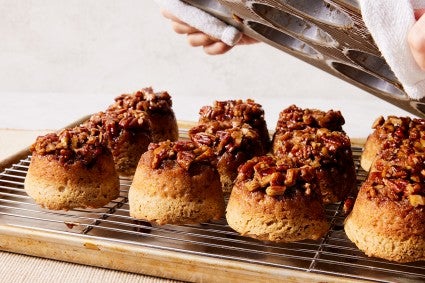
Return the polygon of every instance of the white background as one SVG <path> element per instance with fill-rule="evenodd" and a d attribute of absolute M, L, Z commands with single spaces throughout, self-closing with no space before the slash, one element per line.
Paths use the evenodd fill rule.
<path fill-rule="evenodd" d="M 279 111 L 294 103 L 302 107 L 341 110 L 346 120 L 345 130 L 351 137 L 365 137 L 370 131 L 370 126 L 378 115 L 407 115 L 409 114 L 349 84 L 265 44 L 239 47 L 222 56 L 208 56 L 199 48 L 189 47 L 184 36 L 173 33 L 168 21 L 160 15 L 159 8 L 153 1 L 127 0 L 122 1 L 100 0 L 85 1 L 81 0 L 56 1 L 52 0 L 20 0 L 14 1 L 0 0 L 0 93 L 1 99 L 0 128 L 39 129 L 58 129 L 85 115 L 105 109 L 117 95 L 135 91 L 141 87 L 151 86 L 158 90 L 167 90 L 172 96 L 177 118 L 181 120 L 196 120 L 199 108 L 217 99 L 252 98 L 263 105 L 269 127 L 273 130 Z"/>

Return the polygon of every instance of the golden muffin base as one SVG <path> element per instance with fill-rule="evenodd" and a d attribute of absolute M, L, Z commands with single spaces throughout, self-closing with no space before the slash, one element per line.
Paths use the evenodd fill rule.
<path fill-rule="evenodd" d="M 348 238 L 361 250 L 368 256 L 381 258 L 392 261 L 401 262 L 410 262 L 414 261 L 425 260 L 425 207 L 418 208 L 414 208 L 406 204 L 385 200 L 379 202 L 367 198 L 363 188 L 359 193 L 352 211 L 345 221 L 345 231 Z"/>
<path fill-rule="evenodd" d="M 149 151 L 142 155 L 132 182 L 129 192 L 129 212 L 132 217 L 161 225 L 166 224 L 182 224 L 206 222 L 212 220 L 217 220 L 224 216 L 225 205 L 219 176 L 216 170 L 209 165 L 195 164 L 187 171 L 174 162 L 170 162 L 166 168 L 151 169 L 150 165 L 153 157 L 153 153 Z"/>
<path fill-rule="evenodd" d="M 243 236 L 247 236 L 261 240 L 277 242 L 290 242 L 308 239 L 316 240 L 325 235 L 329 229 L 329 225 L 325 217 L 324 209 L 319 199 L 307 198 L 301 195 L 297 195 L 290 198 L 280 200 L 274 197 L 271 197 L 260 191 L 252 192 L 243 187 L 240 182 L 237 182 L 234 187 L 230 196 L 226 212 L 226 217 L 228 225 Z"/>
<path fill-rule="evenodd" d="M 112 156 L 109 154 L 99 156 L 95 164 L 89 168 L 80 162 L 72 164 L 62 164 L 57 160 L 44 156 L 40 156 L 35 154 L 32 157 L 25 180 L 24 185 L 25 190 L 29 196 L 33 198 L 36 203 L 45 208 L 53 210 L 67 210 L 75 208 L 98 208 L 107 204 L 112 200 L 118 197 L 120 188 L 119 179 L 114 167 Z"/>

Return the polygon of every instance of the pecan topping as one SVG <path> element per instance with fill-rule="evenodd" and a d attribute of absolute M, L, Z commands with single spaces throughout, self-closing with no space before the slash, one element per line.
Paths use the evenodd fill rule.
<path fill-rule="evenodd" d="M 280 196 L 289 196 L 296 191 L 300 192 L 306 195 L 310 195 L 314 193 L 318 194 L 315 182 L 315 172 L 313 168 L 309 166 L 295 167 L 291 160 L 278 159 L 273 156 L 269 155 L 267 156 L 255 157 L 239 167 L 238 172 L 238 180 L 243 181 L 246 189 L 250 191 L 264 191 L 267 195 L 275 197 Z"/>
<path fill-rule="evenodd" d="M 132 109 L 144 111 L 149 112 L 172 112 L 172 103 L 171 96 L 166 92 L 154 92 L 152 88 L 144 88 L 132 94 L 123 94 L 115 98 L 115 103 L 108 108 L 108 110 L 113 109 Z"/>
<path fill-rule="evenodd" d="M 264 111 L 261 105 L 257 103 L 251 99 L 247 99 L 245 102 L 240 100 L 215 101 L 213 106 L 205 106 L 201 108 L 200 113 L 200 118 L 199 122 L 203 123 L 214 120 L 220 121 L 231 120 L 237 118 L 242 121 L 250 124 L 257 119 L 264 119 Z"/>
<path fill-rule="evenodd" d="M 408 200 L 412 206 L 424 205 L 423 202 L 425 199 L 425 155 L 422 151 L 418 153 L 415 148 L 411 147 L 406 140 L 399 148 L 395 148 L 383 150 L 378 156 L 375 162 L 375 165 L 367 180 L 370 188 L 368 195 L 370 198 L 379 197 L 383 199 L 389 199 L 395 201 Z"/>
<path fill-rule="evenodd" d="M 269 151 L 270 147 L 270 138 L 265 119 L 264 118 L 264 111 L 261 105 L 255 102 L 251 99 L 247 99 L 246 101 L 238 100 L 216 101 L 214 102 L 213 106 L 205 106 L 201 108 L 200 113 L 199 124 L 208 123 L 212 121 L 234 121 L 241 124 L 248 124 L 257 131 L 264 149 Z"/>
<path fill-rule="evenodd" d="M 259 139 L 259 133 L 248 124 L 244 123 L 243 124 L 235 120 L 231 121 L 224 121 L 220 122 L 216 121 L 212 121 L 194 127 L 189 130 L 189 136 L 194 143 L 199 146 L 207 146 L 212 147 L 214 151 L 218 156 L 226 152 L 244 151 L 253 155 L 265 154 L 265 150 Z"/>
<path fill-rule="evenodd" d="M 69 129 L 64 129 L 59 134 L 51 133 L 37 138 L 35 143 L 29 148 L 32 152 L 42 156 L 48 156 L 57 160 L 63 164 L 68 163 L 73 163 L 79 161 L 88 166 L 96 159 L 96 157 L 108 150 L 106 146 L 102 132 L 95 128 L 87 128 L 82 126 Z"/>
<path fill-rule="evenodd" d="M 182 141 L 170 142 L 169 140 L 157 143 L 150 143 L 148 150 L 153 152 L 153 157 L 151 165 L 151 168 L 156 169 L 160 168 L 163 163 L 171 160 L 176 161 L 178 165 L 186 170 L 189 170 L 190 166 L 195 163 L 214 164 L 216 160 L 214 154 L 210 148 L 206 146 L 202 146 L 198 147 L 193 142 L 189 141 Z"/>
<path fill-rule="evenodd" d="M 380 115 L 373 124 L 372 128 L 375 129 L 375 133 L 379 140 L 381 144 L 382 148 L 398 147 L 404 139 L 409 139 L 410 133 L 412 130 L 412 138 L 416 139 L 415 134 L 417 134 L 417 128 L 422 124 L 420 119 L 412 119 L 408 117 L 404 117 L 388 116 L 386 120 Z"/>
<path fill-rule="evenodd" d="M 276 128 L 276 132 L 282 131 L 295 130 L 300 130 L 304 129 L 308 127 L 317 128 L 326 128 L 332 131 L 342 131 L 342 125 L 344 125 L 345 121 L 340 111 L 330 110 L 326 112 L 320 110 L 314 109 L 302 109 L 294 105 L 292 105 L 280 112 L 279 117 Z"/>
<path fill-rule="evenodd" d="M 93 128 L 98 129 L 105 133 L 105 137 L 108 141 L 108 145 L 114 148 L 120 147 L 124 142 L 129 142 L 134 135 L 141 132 L 148 134 L 150 136 L 151 129 L 150 126 L 150 122 L 147 114 L 143 111 L 131 109 L 116 109 L 114 110 L 110 110 L 106 112 L 100 112 L 91 116 L 89 120 L 85 123 L 83 125 L 89 128 Z"/>
<path fill-rule="evenodd" d="M 336 131 L 331 131 L 325 128 L 316 129 L 308 127 L 302 130 L 296 130 L 276 133 L 274 137 L 274 154 L 280 157 L 285 156 L 292 158 L 295 163 L 299 165 L 305 164 L 315 167 L 330 165 L 343 165 L 351 160 L 351 143 L 348 137 L 345 133 Z"/>

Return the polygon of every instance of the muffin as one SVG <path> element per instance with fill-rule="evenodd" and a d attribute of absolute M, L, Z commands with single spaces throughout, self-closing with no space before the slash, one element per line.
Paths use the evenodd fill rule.
<path fill-rule="evenodd" d="M 150 119 L 148 119 L 147 114 L 143 111 L 131 109 L 118 109 L 105 112 L 100 112 L 91 116 L 84 126 L 102 131 L 105 140 L 112 153 L 116 169 L 119 175 L 124 176 L 132 176 L 136 169 L 139 160 L 141 156 L 147 149 L 150 142 L 152 142 L 152 136 L 150 123 Z"/>
<path fill-rule="evenodd" d="M 177 121 L 172 107 L 172 100 L 168 92 L 154 92 L 152 88 L 144 88 L 132 94 L 123 94 L 115 98 L 115 103 L 108 107 L 108 111 L 118 109 L 132 109 L 146 112 L 147 116 L 150 121 L 152 134 L 152 141 L 156 142 L 168 140 L 172 141 L 176 141 L 179 136 Z"/>
<path fill-rule="evenodd" d="M 225 204 L 220 182 L 220 177 L 213 163 L 215 158 L 211 149 L 207 147 L 198 147 L 190 141 L 180 141 L 174 142 L 167 141 L 158 143 L 151 143 L 147 152 L 142 155 L 129 190 L 129 210 L 132 217 L 161 225 L 166 224 L 176 224 L 199 223 L 220 219 L 224 214 Z"/>
<path fill-rule="evenodd" d="M 403 262 L 409 262 L 425 260 L 425 155 L 423 146 L 419 144 L 415 146 L 408 142 L 404 142 L 399 148 L 388 148 L 379 153 L 374 162 L 373 169 L 369 174 L 367 179 L 361 187 L 354 205 L 353 209 L 345 221 L 345 231 L 348 238 L 361 250 L 368 256 L 382 258 L 390 261 Z"/>
<path fill-rule="evenodd" d="M 291 158 L 296 164 L 296 166 L 308 165 L 312 167 L 316 170 L 317 182 L 325 204 L 338 202 L 346 199 L 356 188 L 356 172 L 352 152 L 350 139 L 341 128 L 344 123 L 344 119 L 339 111 L 335 111 L 331 110 L 327 112 L 313 109 L 301 109 L 293 105 L 282 111 L 280 114 L 275 133 L 273 137 L 272 152 L 279 158 Z"/>
<path fill-rule="evenodd" d="M 230 193 L 235 179 L 237 175 L 237 170 L 240 165 L 255 156 L 263 155 L 267 152 L 266 147 L 269 145 L 264 145 L 261 140 L 258 132 L 248 124 L 236 120 L 232 121 L 210 121 L 191 128 L 188 133 L 191 140 L 198 146 L 209 146 L 217 157 L 217 168 L 219 173 L 223 191 L 225 193 Z"/>
<path fill-rule="evenodd" d="M 201 108 L 199 113 L 200 115 L 198 124 L 203 124 L 212 121 L 227 121 L 236 120 L 243 124 L 244 123 L 248 124 L 258 132 L 261 143 L 266 150 L 269 150 L 271 145 L 270 138 L 266 123 L 262 106 L 251 99 L 247 99 L 246 101 L 241 100 L 237 100 L 215 101 L 212 106 L 205 106 Z"/>
<path fill-rule="evenodd" d="M 31 146 L 32 156 L 24 184 L 25 191 L 41 206 L 53 210 L 67 210 L 75 208 L 100 208 L 119 196 L 119 179 L 115 169 L 112 154 L 104 143 L 102 133 L 94 129 L 90 130 L 82 126 L 70 129 L 66 129 L 57 134 L 53 133 L 37 138 L 36 142 Z"/>
<path fill-rule="evenodd" d="M 247 236 L 261 240 L 277 242 L 289 242 L 310 239 L 316 240 L 324 236 L 329 229 L 329 225 L 325 217 L 325 213 L 320 192 L 317 185 L 314 169 L 310 166 L 294 167 L 291 160 L 282 160 L 270 155 L 270 156 L 255 157 L 241 166 L 233 189 L 228 202 L 226 217 L 229 226 L 242 235 Z"/>

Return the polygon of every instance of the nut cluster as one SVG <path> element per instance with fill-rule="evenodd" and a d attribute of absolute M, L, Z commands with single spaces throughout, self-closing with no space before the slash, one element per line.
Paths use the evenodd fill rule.
<path fill-rule="evenodd" d="M 89 129 L 85 127 L 77 127 L 69 129 L 63 129 L 59 134 L 54 133 L 46 134 L 48 135 L 38 137 L 35 142 L 31 147 L 30 150 L 34 153 L 41 156 L 49 156 L 49 158 L 54 158 L 63 164 L 68 163 L 73 163 L 79 161 L 88 166 L 96 159 L 96 157 L 103 153 L 107 150 L 102 132 L 94 128 Z"/>
<path fill-rule="evenodd" d="M 175 142 L 167 141 L 156 143 L 150 143 L 148 150 L 152 152 L 153 158 L 151 164 L 151 169 L 157 169 L 161 167 L 165 162 L 171 160 L 176 161 L 179 166 L 186 170 L 189 170 L 190 166 L 195 163 L 199 163 L 214 164 L 215 158 L 213 151 L 209 147 L 205 146 L 196 146 L 193 142 L 189 141 L 177 141 Z"/>
<path fill-rule="evenodd" d="M 349 138 L 345 133 L 331 130 L 324 128 L 317 129 L 308 127 L 302 130 L 298 130 L 283 132 L 275 134 L 274 141 L 274 154 L 280 157 L 285 156 L 289 157 L 298 165 L 306 164 L 316 168 L 322 166 L 339 164 L 345 162 L 345 156 L 351 157 L 351 144 Z"/>
<path fill-rule="evenodd" d="M 204 124 L 197 125 L 189 130 L 189 137 L 197 146 L 207 146 L 212 148 L 217 155 L 221 155 L 225 152 L 233 153 L 237 151 L 251 151 L 253 154 L 257 152 L 260 154 L 266 153 L 260 140 L 258 132 L 252 128 L 249 124 L 244 123 L 242 124 L 234 120 L 232 121 L 224 121 L 220 122 L 216 121 L 212 121 Z"/>
<path fill-rule="evenodd" d="M 269 196 L 289 196 L 296 191 L 301 192 L 307 196 L 318 192 L 315 183 L 315 172 L 313 168 L 309 166 L 294 167 L 290 160 L 277 159 L 276 157 L 269 155 L 265 156 L 255 157 L 239 167 L 237 181 L 243 181 L 245 188 L 252 192 L 262 190 Z"/>
<path fill-rule="evenodd" d="M 214 120 L 221 121 L 237 119 L 250 124 L 258 119 L 264 120 L 264 111 L 261 105 L 255 102 L 251 99 L 247 99 L 245 102 L 240 100 L 215 101 L 213 106 L 206 106 L 202 107 L 199 113 L 200 117 L 199 122 L 203 123 L 205 122 Z"/>
<path fill-rule="evenodd" d="M 419 154 L 415 148 L 406 143 L 397 148 L 383 150 L 378 156 L 375 162 L 373 171 L 369 175 L 367 182 L 370 184 L 368 192 L 368 196 L 371 198 L 379 197 L 396 201 L 407 199 L 411 205 L 415 207 L 421 205 L 425 205 L 425 155 L 422 150 Z"/>
<path fill-rule="evenodd" d="M 390 116 L 385 120 L 381 115 L 373 123 L 372 127 L 375 131 L 376 135 L 382 146 L 391 147 L 398 147 L 403 140 L 408 138 L 409 134 L 409 130 L 413 121 L 408 117 L 402 117 Z"/>
<path fill-rule="evenodd" d="M 147 113 L 143 111 L 131 109 L 115 109 L 97 113 L 91 116 L 89 120 L 83 125 L 89 128 L 93 128 L 98 129 L 104 133 L 105 137 L 108 141 L 108 145 L 116 147 L 121 145 L 124 142 L 130 142 L 131 136 L 139 132 L 143 132 L 150 133 L 150 122 Z"/>
<path fill-rule="evenodd" d="M 425 205 L 425 119 L 412 119 L 408 117 L 403 117 L 389 116 L 386 120 L 381 116 L 374 122 L 373 127 L 381 144 L 381 148 L 374 162 L 374 166 L 366 181 L 369 188 L 367 193 L 370 198 L 376 197 L 398 201 L 405 199 L 413 206 Z"/>
<path fill-rule="evenodd" d="M 133 109 L 138 110 L 145 111 L 149 113 L 160 112 L 167 112 L 167 113 L 172 111 L 172 103 L 171 96 L 166 92 L 159 92 L 155 93 L 152 88 L 144 88 L 132 94 L 123 94 L 115 98 L 115 103 L 108 108 L 111 109 Z"/>
<path fill-rule="evenodd" d="M 269 150 L 271 145 L 270 138 L 264 116 L 264 111 L 261 105 L 250 99 L 245 100 L 247 101 L 237 100 L 215 101 L 212 106 L 203 106 L 200 111 L 199 124 L 204 124 L 213 121 L 232 121 L 233 123 L 248 124 L 257 131 L 264 149 Z"/>
<path fill-rule="evenodd" d="M 403 146 L 398 149 L 389 149 L 382 152 L 375 161 L 374 170 L 370 173 L 367 181 L 370 184 L 368 194 L 369 198 L 379 197 L 397 201 L 407 199 L 411 205 L 415 207 L 421 205 L 425 205 L 425 154 L 417 154 L 413 148 Z"/>
<path fill-rule="evenodd" d="M 87 124 L 97 127 L 102 127 L 112 136 L 118 136 L 121 130 L 127 130 L 150 131 L 150 124 L 148 116 L 144 111 L 129 109 L 117 109 L 115 110 L 110 110 L 106 112 L 100 112 L 91 116 Z"/>
<path fill-rule="evenodd" d="M 326 128 L 333 131 L 342 131 L 342 126 L 346 123 L 340 111 L 330 110 L 326 112 L 320 110 L 312 109 L 302 109 L 294 105 L 292 105 L 280 112 L 279 117 L 276 128 L 276 132 L 282 131 L 293 130 L 299 130 L 304 129 L 308 127 L 317 128 Z"/>

